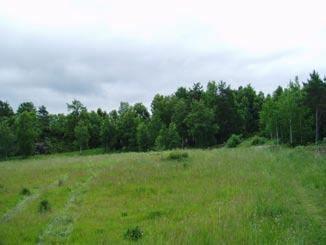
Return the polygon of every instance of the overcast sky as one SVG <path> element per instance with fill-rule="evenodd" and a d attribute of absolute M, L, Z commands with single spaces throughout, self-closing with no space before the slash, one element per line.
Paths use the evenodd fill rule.
<path fill-rule="evenodd" d="M 271 92 L 279 85 L 285 86 L 295 75 L 299 75 L 300 80 L 306 80 L 310 72 L 315 68 L 322 76 L 326 75 L 326 0 L 293 1 L 281 0 L 264 1 L 260 0 L 229 0 L 217 1 L 165 0 L 149 1 L 71 0 L 0 0 L 0 100 L 7 100 L 15 109 L 22 101 L 32 101 L 38 106 L 44 104 L 52 112 L 66 112 L 66 103 L 76 98 L 80 100 L 90 109 L 102 108 L 109 111 L 118 107 L 120 101 L 134 102 L 143 102 L 148 106 L 156 93 L 169 94 L 173 92 L 180 86 L 190 87 L 195 82 L 201 82 L 206 85 L 209 80 L 224 80 L 234 88 L 251 83 L 253 87 L 266 93 Z"/>

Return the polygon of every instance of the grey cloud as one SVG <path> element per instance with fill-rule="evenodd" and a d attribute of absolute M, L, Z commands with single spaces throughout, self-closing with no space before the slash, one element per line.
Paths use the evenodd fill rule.
<path fill-rule="evenodd" d="M 235 86 L 244 85 L 250 82 L 260 90 L 270 91 L 280 84 L 282 79 L 289 77 L 289 73 L 285 68 L 276 66 L 277 61 L 298 54 L 299 50 L 287 50 L 268 56 L 257 56 L 238 53 L 236 50 L 212 47 L 212 51 L 199 51 L 175 45 L 159 44 L 153 45 L 145 44 L 126 39 L 110 39 L 103 41 L 97 40 L 91 36 L 83 39 L 79 36 L 65 36 L 59 37 L 36 34 L 15 30 L 11 31 L 8 27 L 0 26 L 0 35 L 4 38 L 0 38 L 0 99 L 8 100 L 15 105 L 25 100 L 31 100 L 39 104 L 45 104 L 54 112 L 65 112 L 65 103 L 75 98 L 82 100 L 89 108 L 103 107 L 108 110 L 118 106 L 120 101 L 136 102 L 141 101 L 148 105 L 153 96 L 157 93 L 170 93 L 180 86 L 191 86 L 193 82 L 206 82 L 210 80 L 225 80 Z"/>

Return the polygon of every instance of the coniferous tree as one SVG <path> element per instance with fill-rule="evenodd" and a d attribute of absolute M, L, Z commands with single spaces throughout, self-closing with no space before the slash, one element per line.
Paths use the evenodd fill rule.
<path fill-rule="evenodd" d="M 17 118 L 16 123 L 17 144 L 19 153 L 23 156 L 28 156 L 33 154 L 34 152 L 35 142 L 37 135 L 35 128 L 36 121 L 35 114 L 30 112 L 24 111 L 19 114 Z"/>
<path fill-rule="evenodd" d="M 319 74 L 315 71 L 312 71 L 314 72 L 310 74 L 310 77 L 307 82 L 308 83 L 304 83 L 304 89 L 306 93 L 306 97 L 305 101 L 307 105 L 311 108 L 315 115 L 315 142 L 317 145 L 319 138 L 320 140 L 319 133 L 320 127 L 321 127 L 320 123 L 320 119 L 323 113 L 325 112 L 326 108 L 326 81 L 324 81 L 320 78 Z"/>

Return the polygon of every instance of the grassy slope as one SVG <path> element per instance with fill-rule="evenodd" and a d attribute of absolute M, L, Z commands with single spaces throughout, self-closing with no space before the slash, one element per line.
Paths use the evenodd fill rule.
<path fill-rule="evenodd" d="M 148 244 L 173 243 L 210 244 L 218 241 L 228 243 L 268 243 L 272 244 L 297 243 L 326 244 L 326 157 L 300 149 L 295 150 L 285 149 L 274 151 L 260 147 L 248 148 L 201 150 L 190 150 L 188 159 L 180 161 L 161 160 L 166 153 L 129 153 L 88 156 L 77 156 L 57 155 L 27 160 L 0 162 L 0 243 L 10 244 L 62 242 L 87 244 L 102 243 L 129 243 L 122 237 L 127 229 L 139 226 L 145 233 L 140 243 Z M 50 201 L 51 211 L 44 214 L 38 213 L 38 205 L 43 198 Z M 33 194 L 24 198 L 19 193 L 23 187 L 30 189 Z M 63 185 L 57 183 L 61 178 Z"/>

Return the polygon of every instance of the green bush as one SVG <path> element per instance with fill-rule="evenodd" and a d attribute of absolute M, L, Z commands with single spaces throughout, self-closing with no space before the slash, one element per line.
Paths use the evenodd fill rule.
<path fill-rule="evenodd" d="M 46 200 L 44 200 L 40 202 L 39 207 L 39 212 L 43 213 L 49 211 L 50 211 L 51 207 L 50 208 L 50 203 Z"/>
<path fill-rule="evenodd" d="M 189 158 L 187 157 L 189 156 L 187 152 L 181 151 L 173 151 L 172 153 L 171 151 L 167 157 L 168 160 L 181 160 L 185 158 Z"/>
<path fill-rule="evenodd" d="M 267 139 L 263 137 L 255 136 L 254 136 L 251 141 L 251 145 L 262 145 L 266 143 L 267 141 Z"/>
<path fill-rule="evenodd" d="M 124 235 L 125 239 L 132 240 L 132 241 L 136 241 L 142 238 L 143 236 L 143 232 L 138 226 L 134 228 L 129 228 Z"/>
<path fill-rule="evenodd" d="M 322 141 L 321 142 L 321 143 L 326 145 L 326 137 L 324 137 Z"/>
<path fill-rule="evenodd" d="M 31 194 L 30 190 L 26 188 L 23 188 L 20 193 L 21 193 L 21 195 L 27 196 Z"/>
<path fill-rule="evenodd" d="M 237 146 L 242 142 L 241 137 L 241 135 L 232 134 L 230 138 L 227 141 L 225 146 L 229 148 L 232 148 Z"/>

